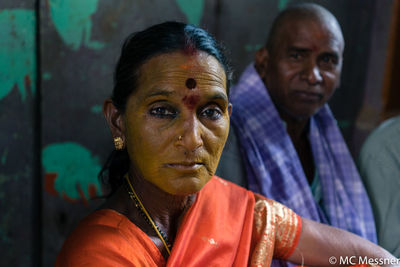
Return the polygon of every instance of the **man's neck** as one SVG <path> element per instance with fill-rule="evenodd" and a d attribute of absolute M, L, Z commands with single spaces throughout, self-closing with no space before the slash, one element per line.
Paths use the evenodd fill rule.
<path fill-rule="evenodd" d="M 293 143 L 297 143 L 302 140 L 307 139 L 307 137 L 309 118 L 297 118 L 291 115 L 290 115 L 286 112 L 279 109 L 278 110 L 278 111 L 282 120 L 284 121 L 286 125 L 286 129 Z"/>
<path fill-rule="evenodd" d="M 309 183 L 310 184 L 312 183 L 315 175 L 314 159 L 313 158 L 312 151 L 310 143 L 308 139 L 308 130 L 310 118 L 306 118 L 302 119 L 296 118 L 285 112 L 278 109 L 281 119 L 286 123 L 286 129 L 294 147 L 297 153 L 303 169 Z"/>

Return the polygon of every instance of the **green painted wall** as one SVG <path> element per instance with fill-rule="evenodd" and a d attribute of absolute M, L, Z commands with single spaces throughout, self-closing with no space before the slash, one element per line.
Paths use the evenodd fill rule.
<path fill-rule="evenodd" d="M 54 183 L 54 188 L 48 188 L 49 190 L 53 189 L 61 196 L 67 197 L 69 199 L 76 200 L 82 198 L 89 199 L 97 195 L 101 195 L 101 187 L 97 178 L 97 176 L 101 168 L 98 158 L 93 156 L 89 150 L 78 143 L 68 142 L 51 144 L 43 148 L 42 153 L 42 162 L 45 172 L 45 176 L 50 173 L 55 173 L 56 175 Z M 93 189 L 92 196 L 90 196 L 89 189 L 91 185 Z"/>
<path fill-rule="evenodd" d="M 176 2 L 182 12 L 185 14 L 187 23 L 196 25 L 200 25 L 201 20 L 203 15 L 204 5 L 204 0 L 176 0 Z"/>
<path fill-rule="evenodd" d="M 35 34 L 35 15 L 33 10 L 19 9 L 6 9 L 0 11 L 0 70 L 0 101 L 8 95 L 15 86 L 24 102 L 28 94 L 33 94 L 35 90 L 36 80 L 36 67 Z"/>
<path fill-rule="evenodd" d="M 102 49 L 105 45 L 101 42 L 92 40 L 92 15 L 97 11 L 99 0 L 49 0 L 50 10 L 50 15 L 55 28 L 65 44 L 72 50 L 77 50 L 82 46 L 94 49 Z"/>

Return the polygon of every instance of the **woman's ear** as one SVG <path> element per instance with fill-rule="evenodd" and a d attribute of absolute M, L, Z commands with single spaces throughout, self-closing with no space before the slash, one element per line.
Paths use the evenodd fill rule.
<path fill-rule="evenodd" d="M 256 52 L 255 61 L 255 67 L 258 73 L 263 80 L 266 76 L 267 72 L 269 57 L 269 53 L 266 47 L 263 47 Z"/>
<path fill-rule="evenodd" d="M 230 117 L 232 113 L 233 106 L 230 102 L 228 105 L 228 113 Z"/>
<path fill-rule="evenodd" d="M 125 129 L 124 125 L 123 114 L 116 108 L 111 99 L 106 99 L 103 105 L 103 113 L 108 124 L 112 135 L 113 139 L 119 137 L 122 139 L 123 143 L 125 143 Z"/>

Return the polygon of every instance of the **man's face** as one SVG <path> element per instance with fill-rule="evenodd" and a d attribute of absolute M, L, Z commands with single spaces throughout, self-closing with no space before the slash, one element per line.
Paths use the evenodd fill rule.
<path fill-rule="evenodd" d="M 273 50 L 267 52 L 266 62 L 264 64 L 266 68 L 265 74 L 260 74 L 275 104 L 279 110 L 296 119 L 306 119 L 315 114 L 329 99 L 337 87 L 339 87 L 342 62 L 342 55 L 344 47 L 343 38 L 339 29 L 327 23 L 324 24 L 313 20 L 306 20 L 287 20 L 282 27 Z"/>

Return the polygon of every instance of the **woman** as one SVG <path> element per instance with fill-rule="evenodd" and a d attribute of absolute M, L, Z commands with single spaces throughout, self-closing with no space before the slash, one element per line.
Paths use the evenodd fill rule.
<path fill-rule="evenodd" d="M 287 259 L 293 262 L 319 266 L 332 266 L 327 259 L 332 256 L 353 256 L 364 255 L 376 258 L 388 258 L 393 257 L 382 249 L 352 234 L 301 218 L 280 204 L 213 176 L 229 131 L 229 116 L 232 110 L 227 93 L 231 79 L 231 73 L 219 46 L 207 32 L 196 27 L 174 22 L 168 22 L 151 27 L 128 38 L 124 45 L 115 73 L 115 85 L 112 98 L 105 101 L 103 110 L 113 136 L 116 148 L 104 170 L 113 192 L 102 208 L 87 217 L 68 238 L 57 260 L 56 266 L 269 266 L 273 257 Z"/>

